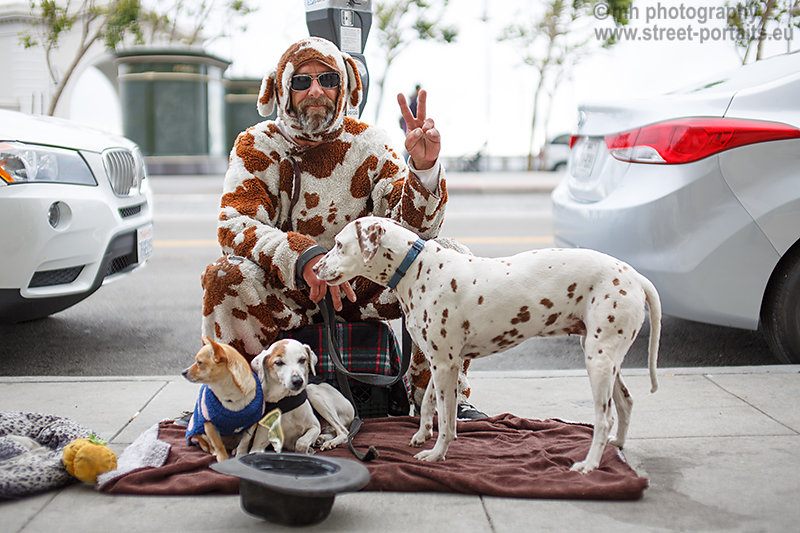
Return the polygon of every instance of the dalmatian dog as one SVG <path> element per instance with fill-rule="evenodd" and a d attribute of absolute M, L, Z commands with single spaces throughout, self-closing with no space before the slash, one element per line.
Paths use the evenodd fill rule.
<path fill-rule="evenodd" d="M 661 309 L 659 296 L 652 283 L 625 263 L 595 251 L 580 249 L 549 249 L 529 251 L 507 258 L 480 258 L 445 249 L 433 241 L 422 241 L 417 235 L 387 218 L 365 217 L 349 223 L 336 237 L 334 247 L 314 266 L 318 277 L 333 285 L 360 275 L 393 289 L 403 308 L 409 333 L 430 362 L 432 377 L 421 406 L 420 427 L 409 443 L 417 448 L 432 436 L 434 409 L 438 410 L 438 435 L 434 448 L 417 453 L 416 459 L 432 462 L 444 460 L 447 449 L 456 436 L 456 374 L 464 359 L 476 358 L 503 351 L 533 336 L 580 335 L 594 401 L 594 429 L 591 445 L 584 460 L 574 464 L 571 469 L 586 474 L 598 467 L 606 443 L 622 447 L 625 441 L 633 402 L 620 374 L 621 363 L 643 324 L 648 304 L 650 320 L 649 367 L 652 393 L 657 389 L 656 365 L 660 332 Z M 612 399 L 619 420 L 615 439 L 608 438 L 614 421 Z"/>

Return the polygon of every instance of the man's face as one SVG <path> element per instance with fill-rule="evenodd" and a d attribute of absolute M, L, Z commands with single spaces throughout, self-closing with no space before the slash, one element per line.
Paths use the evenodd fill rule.
<path fill-rule="evenodd" d="M 321 86 L 318 79 L 313 79 L 309 88 L 301 91 L 291 90 L 292 104 L 298 115 L 301 125 L 306 133 L 316 133 L 328 127 L 334 119 L 335 102 L 338 95 L 338 87 L 327 89 Z M 318 61 L 309 61 L 304 63 L 295 71 L 294 75 L 307 74 L 314 76 L 328 72 L 337 72 L 331 67 Z"/>

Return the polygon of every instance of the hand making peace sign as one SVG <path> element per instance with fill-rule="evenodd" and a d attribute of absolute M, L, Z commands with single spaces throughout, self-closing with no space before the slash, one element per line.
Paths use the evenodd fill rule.
<path fill-rule="evenodd" d="M 425 90 L 420 90 L 418 95 L 417 116 L 413 115 L 404 94 L 400 93 L 397 97 L 401 112 L 407 126 L 406 134 L 405 147 L 411 158 L 415 167 L 419 170 L 425 170 L 431 168 L 439 156 L 441 144 L 440 132 L 435 128 L 433 119 L 426 118 L 426 102 L 427 94 Z"/>

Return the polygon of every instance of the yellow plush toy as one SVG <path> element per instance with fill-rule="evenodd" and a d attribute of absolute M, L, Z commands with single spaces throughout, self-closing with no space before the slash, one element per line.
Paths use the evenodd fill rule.
<path fill-rule="evenodd" d="M 74 440 L 64 448 L 62 460 L 69 474 L 86 483 L 96 483 L 97 475 L 116 469 L 117 459 L 113 451 L 106 446 L 106 442 L 93 434 L 88 438 L 80 438 Z"/>

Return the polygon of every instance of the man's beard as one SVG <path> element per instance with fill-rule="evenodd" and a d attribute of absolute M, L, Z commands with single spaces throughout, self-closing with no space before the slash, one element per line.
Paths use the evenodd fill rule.
<path fill-rule="evenodd" d="M 318 97 L 308 97 L 298 104 L 298 118 L 304 133 L 309 134 L 314 134 L 323 131 L 329 127 L 333 121 L 334 117 L 334 103 L 330 98 L 323 96 Z M 318 109 L 308 110 L 306 109 L 313 105 L 322 105 L 326 107 L 324 112 Z"/>

